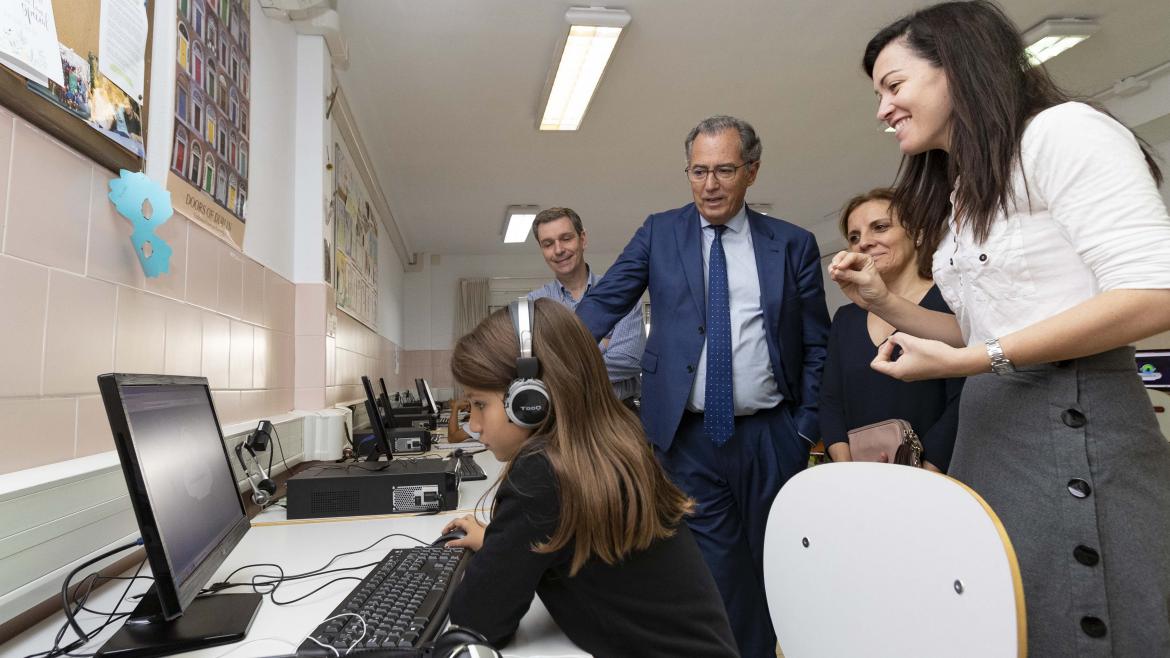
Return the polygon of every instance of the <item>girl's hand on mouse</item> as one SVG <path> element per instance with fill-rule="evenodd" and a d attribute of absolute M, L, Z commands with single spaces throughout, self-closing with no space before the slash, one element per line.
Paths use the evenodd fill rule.
<path fill-rule="evenodd" d="M 459 528 L 467 534 L 463 538 L 450 541 L 445 546 L 452 547 L 463 547 L 477 552 L 482 546 L 486 525 L 481 523 L 474 515 L 466 515 L 448 523 L 443 529 L 442 535 Z"/>

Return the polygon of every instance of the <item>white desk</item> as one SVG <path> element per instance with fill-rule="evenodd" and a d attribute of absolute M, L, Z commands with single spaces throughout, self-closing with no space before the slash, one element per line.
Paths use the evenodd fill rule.
<path fill-rule="evenodd" d="M 391 533 L 402 533 L 429 542 L 437 538 L 443 526 L 453 518 L 469 513 L 493 483 L 502 465 L 487 452 L 475 457 L 489 477 L 486 481 L 468 482 L 460 486 L 460 509 L 431 516 L 397 516 L 285 521 L 283 508 L 270 508 L 253 520 L 253 526 L 214 577 L 218 581 L 240 566 L 265 562 L 279 563 L 287 575 L 309 571 L 323 567 L 335 554 L 358 550 Z M 357 583 L 356 579 L 336 583 L 298 603 L 277 607 L 266 595 L 245 641 L 184 654 L 193 658 L 269 656 L 292 653 L 310 631 L 318 626 Z M 589 657 L 565 637 L 536 597 L 504 655 L 510 658 L 545 656 Z M 61 612 L 0 647 L 0 656 L 23 656 L 48 649 L 65 616 Z M 418 545 L 405 537 L 389 537 L 367 552 L 339 559 L 331 567 L 366 564 L 380 560 L 390 548 Z M 279 601 L 293 599 L 345 573 L 334 573 L 283 585 L 275 592 Z M 91 598 L 86 607 L 104 612 L 112 609 L 126 584 L 122 580 L 107 585 Z M 83 629 L 93 629 L 105 618 L 83 612 L 77 618 Z M 233 582 L 245 582 L 252 575 L 277 573 L 270 567 L 248 570 L 233 577 Z M 92 653 L 121 625 L 115 624 L 80 652 Z M 148 583 L 141 580 L 130 592 L 139 593 L 147 589 Z M 134 605 L 126 601 L 118 610 L 130 610 Z M 352 572 L 359 577 L 369 570 Z M 250 591 L 246 587 L 228 591 Z"/>

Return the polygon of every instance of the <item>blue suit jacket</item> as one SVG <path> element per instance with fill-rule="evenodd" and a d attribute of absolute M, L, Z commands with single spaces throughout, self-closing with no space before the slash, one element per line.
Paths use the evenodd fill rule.
<path fill-rule="evenodd" d="M 593 286 L 575 310 L 596 339 L 600 339 L 628 312 L 648 287 L 652 310 L 652 327 L 642 359 L 642 420 L 650 440 L 665 452 L 671 445 L 690 394 L 705 339 L 706 306 L 700 218 L 694 204 L 649 216 L 599 283 Z M 817 403 L 829 328 L 818 249 L 813 234 L 789 223 L 746 210 L 753 242 L 765 318 L 766 337 L 773 373 L 785 400 L 794 404 L 796 430 L 812 442 L 819 437 Z"/>

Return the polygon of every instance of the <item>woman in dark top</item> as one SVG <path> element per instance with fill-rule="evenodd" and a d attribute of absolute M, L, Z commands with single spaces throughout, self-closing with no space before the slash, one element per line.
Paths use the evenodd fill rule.
<path fill-rule="evenodd" d="M 510 639 L 536 594 L 571 641 L 596 656 L 737 656 L 721 597 L 683 518 L 694 504 L 667 479 L 651 453 L 638 419 L 613 396 L 603 361 L 591 336 L 572 313 L 552 300 L 533 301 L 532 352 L 551 401 L 547 418 L 532 430 L 511 422 L 504 407 L 506 392 L 517 377 L 519 342 L 513 323 L 516 303 L 491 315 L 457 343 L 450 367 L 471 402 L 471 428 L 499 460 L 509 462 L 502 474 L 489 525 L 470 515 L 450 523 L 444 532 L 459 528 L 468 534 L 447 544 L 477 551 L 451 601 L 451 623 L 476 630 L 500 647 Z"/>
<path fill-rule="evenodd" d="M 849 430 L 892 418 L 900 418 L 910 423 L 922 441 L 924 465 L 927 469 L 947 471 L 952 453 L 957 429 L 958 403 L 964 380 L 960 378 L 903 382 L 875 371 L 870 367 L 880 344 L 895 330 L 891 324 L 853 304 L 848 304 L 837 311 L 832 322 L 821 388 L 820 417 L 822 436 L 830 457 L 835 461 L 851 460 L 847 436 Z M 919 269 L 915 243 L 891 211 L 892 190 L 880 188 L 852 198 L 841 213 L 840 230 L 848 242 L 849 250 L 869 255 L 888 288 L 930 310 L 951 313 L 929 274 Z"/>

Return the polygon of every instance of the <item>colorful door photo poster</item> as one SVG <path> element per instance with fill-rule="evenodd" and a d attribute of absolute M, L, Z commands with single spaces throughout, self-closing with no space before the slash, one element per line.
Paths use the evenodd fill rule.
<path fill-rule="evenodd" d="M 29 78 L 28 88 L 68 111 L 126 150 L 141 158 L 145 155 L 142 112 L 143 88 L 129 85 L 124 89 L 107 77 L 104 59 L 108 57 L 130 76 L 143 77 L 145 68 L 145 48 L 149 29 L 144 2 L 99 2 L 87 0 L 3 0 L 4 10 L 0 12 L 0 47 L 8 56 L 0 61 Z M 117 26 L 123 46 L 116 52 L 108 48 L 109 36 L 102 31 L 112 29 L 105 13 L 110 13 Z M 52 49 L 57 67 L 46 71 L 45 54 L 49 41 L 54 39 Z M 15 21 L 21 17 L 37 29 L 19 33 Z M 19 58 L 22 68 L 12 57 Z"/>
<path fill-rule="evenodd" d="M 348 151 L 335 128 L 333 151 L 333 192 L 330 204 L 330 218 L 326 221 L 333 224 L 333 277 L 337 307 L 372 329 L 376 328 L 378 263 L 377 259 L 378 221 L 373 214 L 368 195 L 361 179 L 354 167 Z M 328 251 L 330 239 L 327 235 L 325 242 Z"/>
<path fill-rule="evenodd" d="M 249 2 L 238 0 L 178 0 L 174 136 L 168 188 L 171 192 L 176 210 L 200 223 L 238 248 L 242 248 L 245 228 L 248 188 L 250 125 L 250 29 Z"/>

